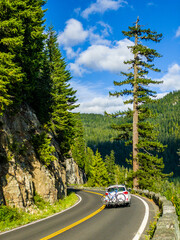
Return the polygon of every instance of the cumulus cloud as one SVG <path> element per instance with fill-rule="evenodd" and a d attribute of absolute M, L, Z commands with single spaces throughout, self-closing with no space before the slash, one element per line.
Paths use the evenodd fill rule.
<path fill-rule="evenodd" d="M 166 74 L 160 79 L 157 80 L 163 81 L 163 84 L 160 85 L 160 89 L 163 91 L 167 91 L 180 90 L 180 65 L 176 64 L 174 64 L 168 68 L 168 70 L 167 74 Z"/>
<path fill-rule="evenodd" d="M 79 48 L 77 51 L 74 51 L 72 47 L 64 47 L 64 49 L 66 52 L 67 58 L 69 58 L 69 59 L 77 57 L 78 54 L 80 50 Z"/>
<path fill-rule="evenodd" d="M 66 47 L 71 47 L 76 46 L 76 45 L 84 42 L 88 36 L 88 31 L 84 30 L 81 22 L 80 22 L 75 19 L 70 19 L 66 22 L 66 26 L 63 33 L 62 31 L 58 36 L 58 42 L 60 45 L 64 45 Z"/>
<path fill-rule="evenodd" d="M 110 97 L 106 95 L 102 95 L 101 93 L 97 92 L 97 88 L 96 90 L 93 85 L 89 84 L 84 85 L 79 82 L 74 81 L 73 80 L 71 84 L 75 90 L 76 88 L 77 90 L 77 98 L 79 99 L 80 107 L 73 111 L 76 111 L 74 112 L 87 113 L 93 113 L 102 114 L 106 111 L 109 113 L 114 113 L 120 111 L 126 110 L 129 107 L 133 107 L 129 104 L 130 105 L 124 105 L 123 101 L 125 100 L 121 97 L 118 98 L 114 97 Z"/>
<path fill-rule="evenodd" d="M 70 63 L 69 65 L 71 73 L 72 71 L 74 75 L 77 76 L 82 77 L 83 73 L 88 72 L 85 68 L 81 67 L 79 64 L 75 63 Z"/>
<path fill-rule="evenodd" d="M 93 70 L 103 71 L 103 70 L 112 72 L 114 73 L 118 73 L 122 71 L 126 71 L 128 67 L 128 66 L 123 63 L 123 62 L 132 58 L 132 55 L 130 51 L 127 47 L 127 46 L 131 46 L 134 44 L 130 40 L 126 39 L 116 42 L 114 46 L 97 45 L 93 45 L 91 46 L 86 50 L 81 53 L 80 54 L 75 63 L 73 64 L 77 66 L 81 66 Z"/>
<path fill-rule="evenodd" d="M 123 2 L 124 3 L 128 3 L 126 1 L 122 0 L 97 0 L 96 2 L 91 4 L 90 7 L 89 7 L 83 11 L 81 15 L 83 16 L 81 17 L 87 18 L 91 14 L 99 13 L 103 13 L 107 11 L 108 10 L 117 10 L 121 7 L 122 7 Z"/>
<path fill-rule="evenodd" d="M 106 39 L 103 38 L 105 37 L 98 35 L 100 34 L 96 34 L 92 31 L 94 30 L 92 28 L 89 32 L 89 39 L 91 44 L 94 45 L 108 45 L 108 47 L 111 43 L 112 42 Z"/>
<path fill-rule="evenodd" d="M 94 98 L 90 101 L 80 103 L 80 107 L 76 110 L 77 112 L 86 113 L 90 113 L 103 114 L 105 111 L 109 113 L 114 113 L 120 111 L 127 110 L 128 107 L 132 107 L 129 105 L 124 105 L 123 100 L 122 98 L 112 98 L 108 96 L 103 96 L 105 97 L 96 97 Z"/>
<path fill-rule="evenodd" d="M 58 38 L 58 43 L 63 46 L 68 58 L 71 59 L 77 57 L 80 51 L 79 47 L 75 52 L 74 47 L 87 41 L 92 45 L 107 45 L 109 46 L 111 43 L 111 41 L 106 39 L 104 38 L 109 35 L 112 31 L 111 27 L 107 24 L 101 21 L 97 23 L 100 27 L 99 26 L 98 31 L 100 33 L 95 33 L 97 32 L 97 28 L 96 26 L 92 27 L 87 30 L 84 29 L 82 23 L 79 21 L 75 19 L 71 19 L 66 22 L 66 25 L 64 31 L 59 33 Z"/>
<path fill-rule="evenodd" d="M 179 37 L 180 35 L 180 26 L 179 26 L 176 32 L 176 37 Z"/>

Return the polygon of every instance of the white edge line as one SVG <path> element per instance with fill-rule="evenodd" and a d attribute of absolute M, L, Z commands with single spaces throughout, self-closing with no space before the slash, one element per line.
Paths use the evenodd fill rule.
<path fill-rule="evenodd" d="M 138 231 L 132 240 L 139 240 L 147 224 L 149 216 L 149 207 L 147 203 L 141 198 L 139 196 L 133 195 L 135 197 L 141 200 L 145 206 L 145 213 L 144 218 L 142 222 L 140 227 L 139 227 Z"/>
<path fill-rule="evenodd" d="M 81 196 L 77 194 L 76 193 L 77 197 L 78 195 L 79 201 L 72 206 L 64 210 L 63 210 L 60 212 L 54 214 L 45 218 L 37 220 L 32 222 L 16 228 L 0 233 L 0 235 L 2 235 L 10 232 L 15 231 L 22 228 L 26 227 L 30 225 L 32 225 L 45 220 L 53 217 L 60 214 L 65 212 L 71 209 L 79 204 L 82 200 Z"/>

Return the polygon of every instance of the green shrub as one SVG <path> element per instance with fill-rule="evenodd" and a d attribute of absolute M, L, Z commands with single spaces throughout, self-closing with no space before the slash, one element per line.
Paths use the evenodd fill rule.
<path fill-rule="evenodd" d="M 172 202 L 176 209 L 176 212 L 178 216 L 180 222 L 180 179 L 178 178 L 175 179 L 170 180 L 172 181 L 164 181 L 163 186 L 162 184 L 161 194 L 165 196 L 166 198 Z"/>
<path fill-rule="evenodd" d="M 34 203 L 37 207 L 38 208 L 41 210 L 42 210 L 48 205 L 50 204 L 44 200 L 41 196 L 36 193 L 35 192 L 34 199 Z"/>
<path fill-rule="evenodd" d="M 1 205 L 0 208 L 0 221 L 6 221 L 4 222 L 14 221 L 18 220 L 21 216 L 21 215 L 18 209 L 16 208 L 12 208 L 8 206 Z"/>
<path fill-rule="evenodd" d="M 47 133 L 46 132 L 42 132 L 42 133 L 34 135 L 31 140 L 36 153 L 39 159 L 45 166 L 49 166 L 51 162 L 57 159 L 54 155 L 55 151 L 55 147 L 51 145 L 51 138 L 49 138 Z"/>

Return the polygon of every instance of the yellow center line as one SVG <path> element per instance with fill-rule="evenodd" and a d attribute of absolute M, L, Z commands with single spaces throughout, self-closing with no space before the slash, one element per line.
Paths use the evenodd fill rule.
<path fill-rule="evenodd" d="M 97 214 L 102 211 L 105 207 L 105 205 L 103 205 L 103 206 L 91 214 L 87 216 L 72 224 L 56 232 L 41 239 L 39 240 L 47 240 L 52 238 L 72 228 L 89 219 Z M 89 191 L 82 190 L 85 192 L 87 192 L 100 195 L 103 196 L 103 194 L 93 192 Z"/>
<path fill-rule="evenodd" d="M 94 192 L 92 191 L 82 190 L 85 192 L 87 192 L 99 195 L 103 196 L 103 194 Z"/>

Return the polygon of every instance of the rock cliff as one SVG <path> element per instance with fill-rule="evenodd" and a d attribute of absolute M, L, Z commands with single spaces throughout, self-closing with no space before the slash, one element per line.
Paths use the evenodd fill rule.
<path fill-rule="evenodd" d="M 44 165 L 39 159 L 32 143 L 32 136 L 42 132 L 39 121 L 33 111 L 26 104 L 15 114 L 4 114 L 0 119 L 0 203 L 6 205 L 13 206 L 24 209 L 30 207 L 33 203 L 33 199 L 36 192 L 38 194 L 51 203 L 53 203 L 67 194 L 67 181 L 73 183 L 83 183 L 83 178 L 77 165 L 72 158 L 69 163 L 69 160 L 65 160 L 62 155 L 58 145 L 51 135 L 53 145 L 55 149 L 54 155 L 56 156 L 56 160 L 52 161 L 48 167 Z M 68 166 L 66 171 L 66 162 Z M 68 171 L 68 180 L 66 173 Z"/>

